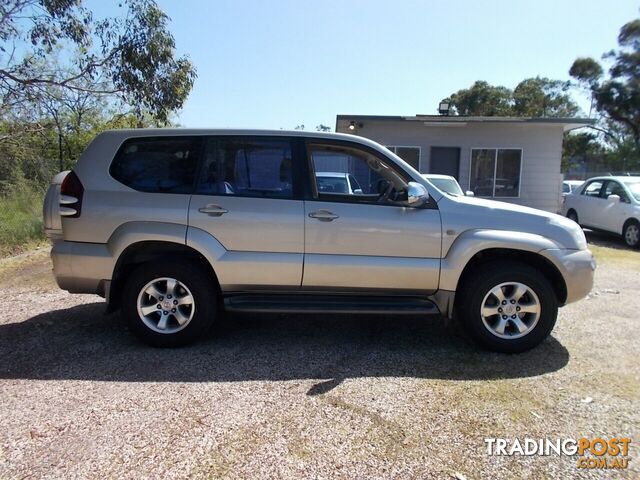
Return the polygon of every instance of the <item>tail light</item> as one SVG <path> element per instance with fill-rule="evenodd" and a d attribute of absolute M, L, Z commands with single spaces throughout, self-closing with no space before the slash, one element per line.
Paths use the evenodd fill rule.
<path fill-rule="evenodd" d="M 60 215 L 70 218 L 80 218 L 84 188 L 80 180 L 73 170 L 64 178 L 60 188 Z"/>

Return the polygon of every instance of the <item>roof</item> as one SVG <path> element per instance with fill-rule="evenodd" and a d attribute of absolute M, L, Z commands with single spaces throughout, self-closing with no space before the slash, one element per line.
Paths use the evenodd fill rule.
<path fill-rule="evenodd" d="M 486 116 L 432 115 L 428 115 L 418 114 L 414 116 L 359 115 L 358 115 L 340 114 L 336 116 L 336 130 L 338 130 L 340 122 L 350 122 L 381 121 L 392 122 L 396 121 L 401 122 L 421 122 L 426 126 L 463 126 L 469 123 L 533 124 L 562 125 L 565 131 L 586 126 L 595 124 L 595 120 L 588 118 L 517 117 Z"/>
<path fill-rule="evenodd" d="M 244 136 L 257 137 L 264 136 L 275 137 L 279 136 L 284 137 L 292 137 L 315 138 L 340 140 L 358 143 L 377 149 L 384 148 L 373 141 L 366 138 L 343 133 L 324 132 L 295 130 L 271 130 L 249 129 L 231 129 L 219 128 L 215 129 L 195 128 L 172 128 L 151 128 L 129 129 L 113 129 L 102 132 L 99 136 L 121 139 L 123 141 L 128 138 L 150 137 L 161 136 Z"/>
<path fill-rule="evenodd" d="M 632 175 L 626 176 L 622 175 L 622 176 L 603 175 L 601 176 L 593 177 L 589 178 L 583 182 L 594 180 L 613 180 L 622 181 L 622 182 L 631 180 L 635 183 L 636 181 L 640 181 L 640 176 L 630 176 Z"/>
<path fill-rule="evenodd" d="M 437 174 L 420 174 L 424 177 L 428 179 L 451 179 L 455 180 L 455 177 L 449 175 Z"/>

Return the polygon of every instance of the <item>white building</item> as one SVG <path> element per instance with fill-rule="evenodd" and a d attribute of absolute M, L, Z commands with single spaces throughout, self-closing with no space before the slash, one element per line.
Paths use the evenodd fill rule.
<path fill-rule="evenodd" d="M 563 136 L 564 132 L 594 123 L 592 119 L 572 118 L 536 118 L 447 116 L 427 115 L 403 116 L 337 115 L 336 131 L 363 136 L 387 146 L 422 173 L 448 174 L 456 177 L 464 190 L 471 190 L 477 196 L 515 203 L 554 212 L 559 211 L 561 196 L 561 160 Z"/>

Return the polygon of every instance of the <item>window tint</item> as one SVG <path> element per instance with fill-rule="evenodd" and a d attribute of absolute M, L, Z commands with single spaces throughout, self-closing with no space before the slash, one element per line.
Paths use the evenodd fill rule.
<path fill-rule="evenodd" d="M 292 198 L 292 154 L 289 140 L 274 139 L 222 138 L 209 138 L 207 142 L 203 164 L 196 193 L 208 195 L 227 195 L 278 198 Z"/>
<path fill-rule="evenodd" d="M 351 147 L 327 144 L 309 144 L 308 149 L 314 172 L 317 191 L 320 198 L 324 199 L 371 203 L 378 202 L 384 193 L 389 192 L 388 198 L 390 203 L 402 200 L 406 195 L 406 188 L 407 184 L 399 172 L 392 168 L 390 164 L 377 156 L 366 151 Z M 353 189 L 348 189 L 347 176 Z"/>
<path fill-rule="evenodd" d="M 592 181 L 594 182 L 590 182 L 582 192 L 583 195 L 594 197 L 598 197 L 600 195 L 600 191 L 602 186 L 602 181 Z"/>
<path fill-rule="evenodd" d="M 136 138 L 130 139 L 124 142 L 112 164 L 110 170 L 111 175 L 120 182 L 134 189 L 145 192 L 174 193 L 192 193 L 201 142 L 199 137 L 179 137 L 158 137 Z"/>
<path fill-rule="evenodd" d="M 563 183 L 563 193 L 570 193 L 571 191 L 570 185 L 566 183 Z"/>
<path fill-rule="evenodd" d="M 476 196 L 495 197 L 518 197 L 521 166 L 522 151 L 518 149 L 472 149 L 470 188 Z"/>

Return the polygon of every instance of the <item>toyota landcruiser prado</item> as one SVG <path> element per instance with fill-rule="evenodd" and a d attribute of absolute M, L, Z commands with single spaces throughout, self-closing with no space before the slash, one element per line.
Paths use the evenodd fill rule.
<path fill-rule="evenodd" d="M 95 137 L 72 171 L 56 175 L 47 195 L 44 208 L 46 234 L 51 238 L 54 274 L 60 287 L 73 293 L 96 293 L 106 298 L 110 309 L 121 309 L 134 334 L 155 346 L 180 346 L 198 339 L 223 311 L 270 312 L 384 313 L 392 320 L 398 314 L 439 314 L 459 317 L 470 335 L 487 349 L 517 353 L 537 345 L 551 333 L 559 307 L 582 298 L 591 290 L 595 263 L 579 225 L 561 216 L 511 204 L 444 194 L 393 153 L 373 141 L 350 135 L 299 132 L 166 129 L 108 131 Z M 349 181 L 350 188 L 335 188 L 325 172 Z"/>

